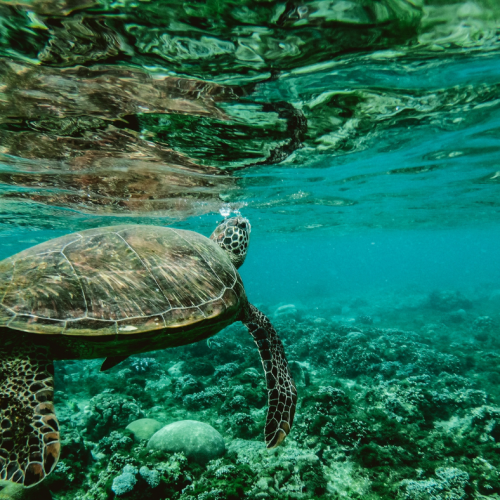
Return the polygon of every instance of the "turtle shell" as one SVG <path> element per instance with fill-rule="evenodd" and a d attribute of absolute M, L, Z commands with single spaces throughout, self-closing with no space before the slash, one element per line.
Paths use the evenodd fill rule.
<path fill-rule="evenodd" d="M 225 252 L 214 242 L 195 232 L 157 226 L 123 225 L 82 231 L 54 239 L 23 251 L 0 262 L 0 326 L 6 326 L 12 329 L 43 334 L 84 335 L 127 335 L 166 328 L 184 327 L 208 320 L 212 323 L 235 313 L 246 300 L 241 278 Z"/>

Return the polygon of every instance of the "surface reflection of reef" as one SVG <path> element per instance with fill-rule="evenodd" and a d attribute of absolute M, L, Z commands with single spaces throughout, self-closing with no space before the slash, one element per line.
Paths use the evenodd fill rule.
<path fill-rule="evenodd" d="M 0 59 L 3 85 L 0 106 L 0 153 L 4 167 L 0 179 L 4 186 L 16 186 L 22 189 L 4 189 L 4 198 L 20 198 L 95 213 L 145 212 L 187 216 L 218 208 L 216 204 L 228 191 L 237 189 L 236 178 L 220 169 L 281 162 L 300 147 L 307 123 L 301 112 L 285 101 L 271 104 L 240 103 L 246 89 L 169 76 L 130 67 L 110 66 L 77 67 L 62 69 L 22 64 Z M 219 105 L 232 103 L 244 109 L 230 108 L 234 115 L 229 115 Z M 175 151 L 167 144 L 174 141 Z M 242 138 L 248 142 L 241 148 Z M 219 168 L 209 165 L 213 160 Z"/>
<path fill-rule="evenodd" d="M 20 65 L 4 60 L 2 64 L 3 76 L 3 99 L 0 105 L 0 133 L 3 170 L 0 174 L 0 181 L 6 186 L 17 186 L 24 189 L 4 191 L 3 197 L 15 197 L 93 212 L 161 211 L 166 215 L 177 212 L 193 213 L 193 202 L 217 200 L 222 191 L 235 187 L 234 179 L 220 174 L 218 169 L 200 165 L 159 142 L 151 142 L 147 136 L 133 129 L 136 124 L 134 118 L 136 113 L 180 113 L 226 119 L 226 114 L 215 105 L 218 100 L 238 99 L 237 95 L 231 88 L 190 80 L 162 76 L 152 77 L 145 72 L 129 68 L 102 67 L 61 70 Z"/>
<path fill-rule="evenodd" d="M 403 52 L 437 54 L 444 50 L 458 54 L 464 49 L 486 51 L 497 50 L 499 5 L 492 0 L 480 0 L 464 2 L 433 0 L 354 0 L 347 2 L 312 1 L 290 2 L 243 0 L 236 5 L 230 2 L 202 3 L 193 2 L 169 3 L 155 1 L 138 3 L 126 0 L 112 2 L 85 0 L 2 0 L 0 15 L 7 20 L 3 25 L 5 40 L 0 46 L 7 55 L 26 56 L 53 65 L 85 64 L 108 59 L 160 67 L 166 65 L 176 73 L 206 79 L 239 82 L 261 81 L 280 73 L 329 62 L 336 58 L 358 52 L 369 53 L 396 48 Z M 401 52 L 394 52 L 393 57 L 401 57 Z"/>
<path fill-rule="evenodd" d="M 498 65 L 500 4 L 492 0 L 379 0 L 281 2 L 184 2 L 178 3 L 87 0 L 0 0 L 0 138 L 3 148 L 3 200 L 28 199 L 97 214 L 138 213 L 182 217 L 218 208 L 222 202 L 246 203 L 260 214 L 275 214 L 273 230 L 286 231 L 336 225 L 347 227 L 427 227 L 493 220 L 498 216 L 495 176 L 497 171 L 499 107 Z M 290 214 L 303 213 L 303 204 L 310 206 L 315 220 L 298 223 Z M 43 179 L 31 179 L 29 173 L 38 159 L 43 160 Z M 53 170 L 73 172 L 54 181 Z M 147 185 L 151 200 L 142 192 Z"/>
<path fill-rule="evenodd" d="M 78 138 L 58 137 L 30 132 L 21 134 L 0 134 L 3 140 L 4 150 L 10 146 L 9 154 L 16 152 L 19 145 L 24 158 L 4 158 L 4 164 L 14 167 L 0 172 L 0 181 L 5 185 L 24 188 L 4 192 L 3 197 L 14 198 L 28 198 L 34 201 L 73 208 L 81 211 L 113 213 L 132 212 L 152 212 L 161 211 L 166 215 L 177 212 L 196 213 L 192 205 L 198 201 L 208 202 L 218 200 L 223 191 L 236 188 L 234 178 L 222 175 L 217 169 L 199 165 L 160 144 L 155 144 L 140 138 L 137 134 L 108 126 L 105 130 L 88 134 Z"/>

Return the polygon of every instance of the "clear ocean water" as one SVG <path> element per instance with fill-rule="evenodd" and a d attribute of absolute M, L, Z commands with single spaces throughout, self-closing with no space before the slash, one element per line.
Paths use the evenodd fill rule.
<path fill-rule="evenodd" d="M 268 315 L 283 342 L 298 392 L 296 420 L 283 446 L 267 452 L 262 438 L 267 404 L 265 384 L 258 352 L 240 322 L 197 344 L 133 356 L 106 372 L 98 372 L 102 360 L 55 361 L 55 406 L 61 429 L 61 457 L 54 471 L 37 487 L 24 489 L 0 482 L 0 498 L 225 500 L 272 498 L 453 500 L 500 498 L 500 75 L 500 3 L 496 0 L 319 0 L 315 1 L 229 0 L 170 2 L 163 0 L 0 0 L 0 259 L 71 232 L 119 224 L 151 224 L 195 231 L 208 237 L 224 217 L 241 213 L 252 225 L 248 255 L 240 271 L 249 300 Z M 200 464 L 184 450 L 154 451 L 126 426 L 145 417 L 165 425 L 188 419 L 211 425 L 224 440 L 226 452 Z"/>

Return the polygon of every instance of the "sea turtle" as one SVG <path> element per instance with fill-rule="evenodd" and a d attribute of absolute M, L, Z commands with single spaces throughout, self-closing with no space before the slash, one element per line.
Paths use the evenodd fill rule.
<path fill-rule="evenodd" d="M 267 448 L 278 446 L 290 431 L 294 416 L 297 394 L 287 363 L 282 344 L 268 318 L 248 302 L 240 275 L 236 270 L 245 261 L 251 228 L 247 219 L 239 216 L 223 220 L 208 239 L 195 232 L 151 225 L 122 225 L 87 230 L 57 238 L 25 250 L 0 262 L 0 479 L 22 484 L 27 487 L 37 484 L 55 468 L 60 452 L 59 427 L 53 403 L 53 360 L 107 357 L 100 370 L 114 366 L 129 355 L 193 343 L 211 336 L 235 321 L 243 321 L 257 344 L 266 377 L 269 405 L 265 430 Z"/>

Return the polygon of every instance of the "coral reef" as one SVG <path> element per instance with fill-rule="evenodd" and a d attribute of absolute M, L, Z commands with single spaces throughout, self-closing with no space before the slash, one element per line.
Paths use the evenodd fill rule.
<path fill-rule="evenodd" d="M 429 306 L 434 309 L 442 311 L 451 311 L 461 309 L 469 309 L 472 305 L 470 300 L 466 298 L 463 294 L 457 291 L 445 291 L 436 291 L 432 292 L 429 296 Z"/>
<path fill-rule="evenodd" d="M 92 398 L 89 403 L 86 422 L 87 430 L 87 434 L 92 437 L 96 437 L 104 435 L 115 429 L 119 429 L 124 427 L 129 423 L 143 416 L 143 412 L 133 397 L 116 394 L 113 389 L 110 389 Z"/>
<path fill-rule="evenodd" d="M 495 334 L 500 319 L 493 300 L 466 297 L 460 292 L 401 296 L 397 306 L 370 298 L 341 301 L 313 316 L 296 305 L 297 314 L 276 314 L 274 323 L 283 341 L 300 394 L 294 429 L 281 448 L 266 450 L 262 437 L 267 402 L 264 376 L 252 341 L 242 325 L 236 323 L 206 342 L 131 358 L 105 373 L 98 373 L 98 361 L 71 361 L 57 363 L 57 404 L 63 440 L 62 459 L 47 483 L 55 500 L 110 500 L 117 498 L 138 500 L 331 499 L 471 500 L 500 498 L 500 342 Z M 142 422 L 167 425 L 186 420 L 206 423 L 221 433 L 227 451 L 201 463 L 175 450 L 155 450 L 147 446 L 147 438 L 134 437 Z"/>
<path fill-rule="evenodd" d="M 136 468 L 130 465 L 126 465 L 123 469 L 121 474 L 113 479 L 113 481 L 111 489 L 117 496 L 121 496 L 132 491 L 137 482 L 136 476 L 137 472 L 138 472 Z"/>
<path fill-rule="evenodd" d="M 456 468 L 438 468 L 436 472 L 437 479 L 432 478 L 428 480 L 405 480 L 401 483 L 404 488 L 404 492 L 402 496 L 403 500 L 426 500 L 430 498 L 438 500 L 462 500 L 466 498 L 465 486 L 469 483 L 469 475 L 465 472 Z"/>

